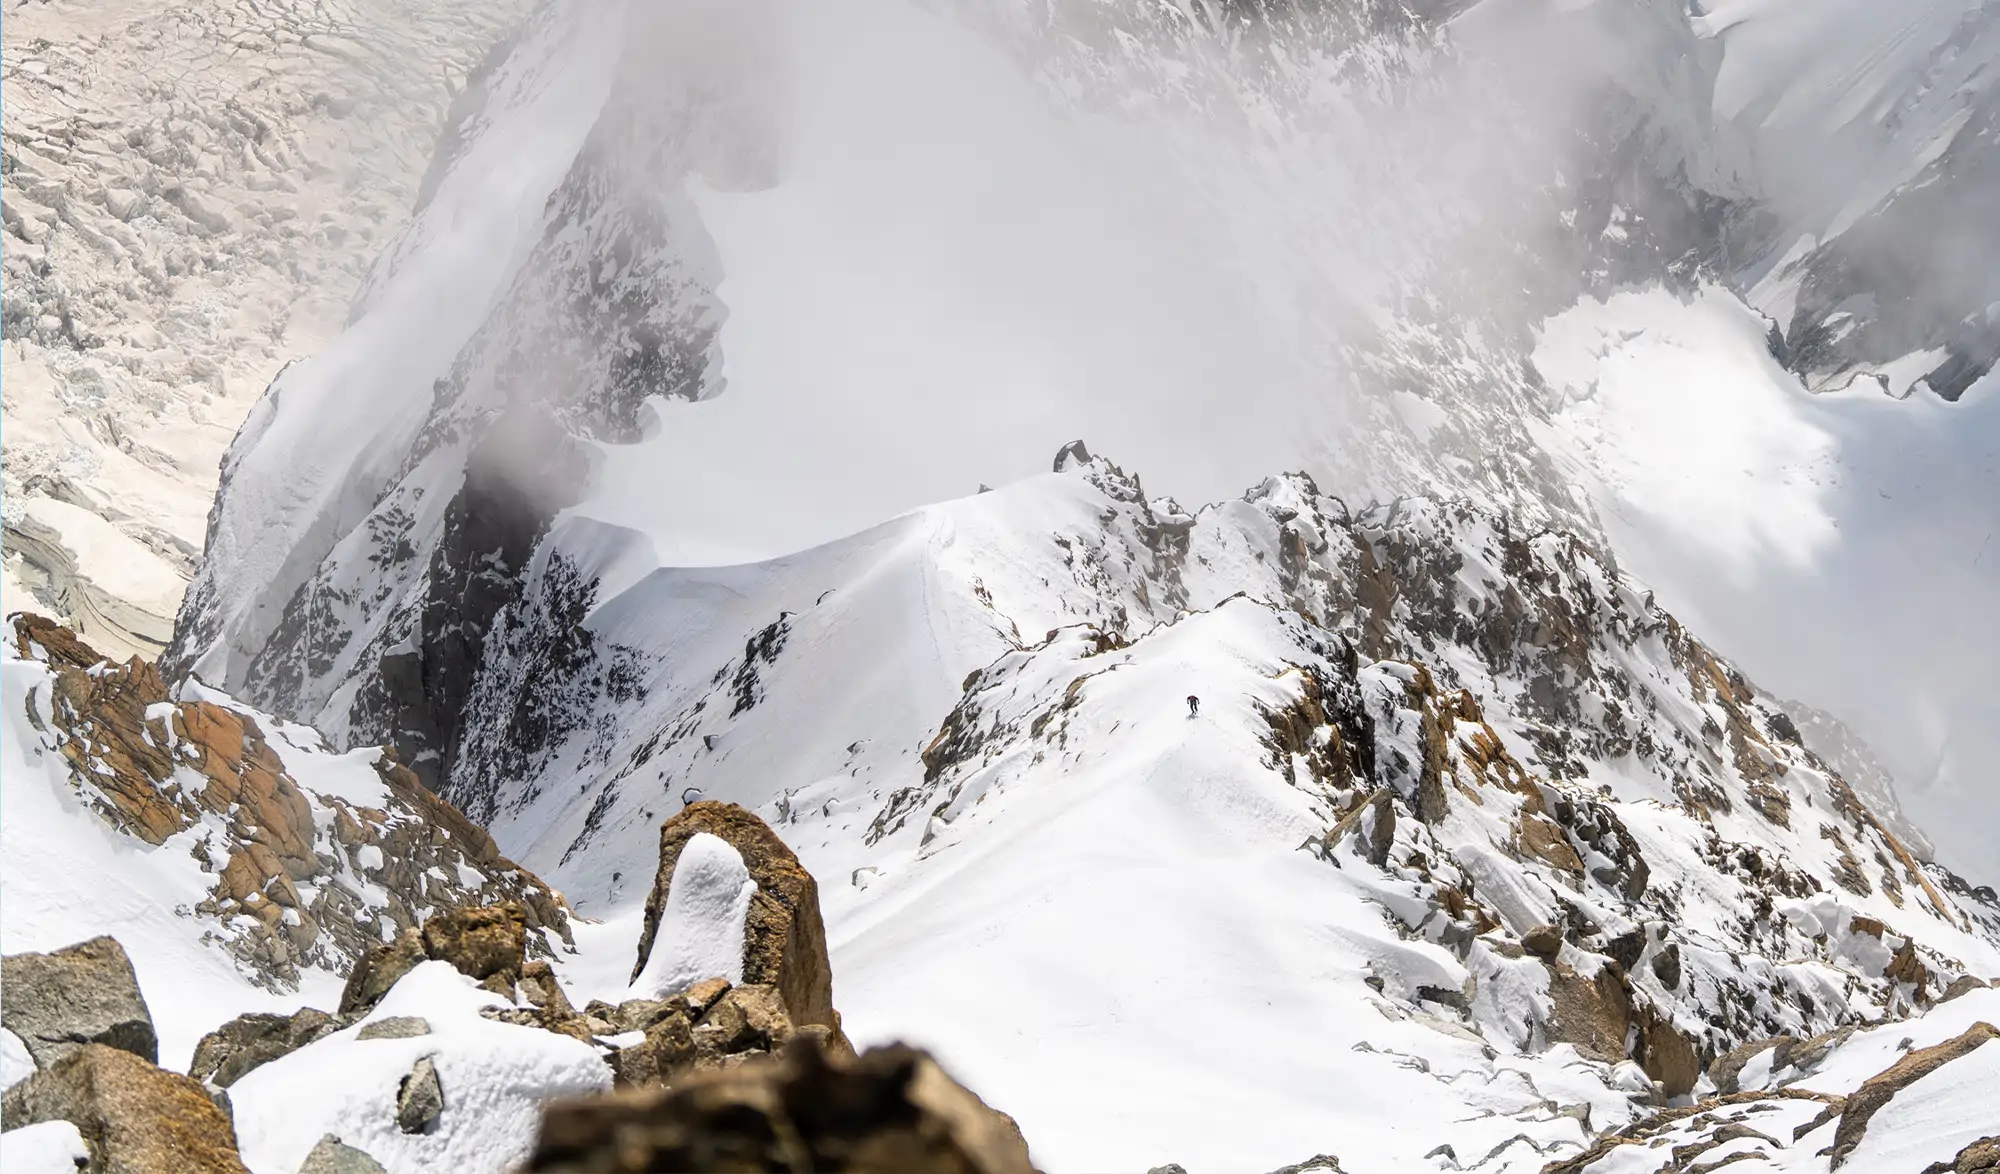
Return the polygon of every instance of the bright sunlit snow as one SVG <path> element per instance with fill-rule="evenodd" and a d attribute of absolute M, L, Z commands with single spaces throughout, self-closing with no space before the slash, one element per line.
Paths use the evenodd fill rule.
<path fill-rule="evenodd" d="M 1764 341 L 1769 324 L 1731 295 L 1709 288 L 1687 301 L 1664 291 L 1622 293 L 1602 303 L 1587 300 L 1545 326 L 1534 359 L 1561 400 L 1547 436 L 1592 488 L 1623 562 L 1677 614 L 1735 656 L 1756 679 L 1781 693 L 1833 710 L 1859 729 L 1896 770 L 1907 805 L 1950 863 L 1985 884 L 2000 876 L 2000 810 L 1989 800 L 1990 764 L 2000 752 L 2000 703 L 1992 692 L 1993 650 L 2000 645 L 2000 378 L 1989 376 L 1952 404 L 1921 389 L 1898 401 L 1865 377 L 1841 392 L 1809 394 L 1774 361 Z"/>

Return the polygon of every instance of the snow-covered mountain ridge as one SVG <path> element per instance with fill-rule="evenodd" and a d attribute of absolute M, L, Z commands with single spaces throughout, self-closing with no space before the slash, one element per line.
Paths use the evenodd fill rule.
<path fill-rule="evenodd" d="M 312 998 L 363 942 L 493 885 L 559 887 L 577 916 L 554 967 L 577 1001 L 626 997 L 665 820 L 697 794 L 757 811 L 818 878 L 843 1027 L 858 1043 L 916 1040 L 1016 1118 L 1052 1169 L 1260 1169 L 1336 1151 L 1335 1170 L 1617 1168 L 1659 1148 L 1749 1145 L 1710 1114 L 1733 1105 L 1801 1127 L 1783 1161 L 1825 1170 L 1824 1112 L 1907 1034 L 1930 1045 L 1975 1029 L 2000 966 L 2000 902 L 1984 884 L 1980 815 L 1910 804 L 1946 855 L 1935 863 L 1863 741 L 1789 695 L 1850 715 L 1899 771 L 1945 729 L 1927 797 L 1976 785 L 2000 577 L 1975 542 L 1996 508 L 1983 278 L 1943 282 L 1895 244 L 1913 214 L 1979 246 L 1993 13 L 1944 0 L 1868 13 L 1803 59 L 1766 34 L 1805 17 L 1792 1 L 1690 11 L 1671 3 L 1134 7 L 997 0 L 628 4 L 549 0 L 486 60 L 452 110 L 412 221 L 370 269 L 339 337 L 274 380 L 225 456 L 202 561 L 159 671 L 8 661 L 25 826 L 76 830 L 109 876 L 170 877 L 123 908 L 171 970 L 234 975 L 227 936 L 291 943 L 286 912 L 380 880 L 349 823 L 394 791 L 417 859 L 389 867 L 412 892 L 361 909 L 258 1006 Z M 209 707 L 254 724 L 296 789 L 293 854 L 263 867 L 271 828 L 159 749 Z M 1953 1144 L 1904 1121 L 1881 1152 L 1944 1162 L 2000 1127 L 1972 1095 L 1992 1047 L 1974 1039 L 1952 1068 Z M 101 927 L 53 868 L 24 870 L 38 946 Z M 420 980 L 483 1072 L 505 1079 L 463 984 L 435 970 Z M 540 1040 L 534 1070 L 586 1086 L 606 1075 L 581 1048 Z M 298 1050 L 261 1087 L 306 1087 L 358 1039 Z M 373 1108 L 385 1153 L 413 1170 L 470 1134 L 411 1141 Z M 244 1151 L 283 1174 L 314 1141 L 277 1123 Z M 143 803 L 101 784 L 109 746 L 143 769 Z M 515 1089 L 503 1148 L 517 1156 L 531 1097 Z"/>
<path fill-rule="evenodd" d="M 645 570 L 643 543 L 582 518 L 556 529 L 543 556 L 608 589 L 587 618 L 596 657 L 630 667 L 625 683 L 557 675 L 546 660 L 475 684 L 475 758 L 452 792 L 506 848 L 593 918 L 556 962 L 577 998 L 625 984 L 658 825 L 690 788 L 758 808 L 823 882 L 837 1003 L 855 1040 L 917 1039 L 1017 1119 L 1051 1168 L 1128 1168 L 1171 1157 L 1195 1169 L 1258 1169 L 1333 1150 L 1347 1171 L 1430 1168 L 1500 1150 L 1486 1168 L 1531 1170 L 1575 1154 L 1668 1097 L 1703 1092 L 1707 1061 L 1773 1034 L 1807 1038 L 1910 1015 L 2000 969 L 2000 904 L 1916 858 L 1797 736 L 1780 708 L 1571 536 L 1516 532 L 1502 513 L 1418 497 L 1354 512 L 1298 475 L 1270 480 L 1239 501 L 1186 512 L 1079 445 L 1065 448 L 1056 472 L 920 512 L 833 545 L 757 567 Z M 1187 1005 L 1206 1005 L 1213 1033 L 1163 1049 L 1167 1027 Z M 1270 1033 L 1274 1013 L 1285 1025 L 1274 1047 L 1247 1053 L 1227 1042 Z M 1214 1117 L 1184 1111 L 1188 1088 L 1205 1089 Z M 540 685 L 541 708 L 517 702 L 527 681 Z"/>
<path fill-rule="evenodd" d="M 1826 325 L 1790 308 L 1811 260 L 1900 207 L 1895 193 L 1951 143 L 1977 154 L 1952 111 L 1986 93 L 1984 17 L 1968 13 L 1963 56 L 1856 58 L 1881 105 L 1828 122 L 1743 97 L 1781 10 L 1692 20 L 1673 6 L 1477 6 L 1442 23 L 1361 4 L 1191 22 L 1180 14 L 972 4 L 926 8 L 874 0 L 839 18 L 797 6 L 542 6 L 480 75 L 445 136 L 426 204 L 370 276 L 346 335 L 278 380 L 231 450 L 200 573 L 166 662 L 322 728 L 340 745 L 390 742 L 429 781 L 455 771 L 469 686 L 548 526 L 566 511 L 647 533 L 666 564 L 752 561 L 831 540 L 911 508 L 1027 474 L 1069 435 L 1105 443 L 1183 496 L 1214 499 L 1274 468 L 1303 468 L 1342 498 L 1467 497 L 1613 550 L 1779 689 L 1843 716 L 1898 774 L 1934 788 L 1927 820 L 1976 786 L 1983 671 L 1926 637 L 1918 619 L 1943 606 L 1971 645 L 2000 610 L 1993 565 L 1961 556 L 1984 532 L 1988 395 L 1974 379 L 1955 403 L 1809 406 L 1795 340 Z M 1607 331 L 1591 362 L 1665 343 L 1696 357 L 1688 379 L 1745 398 L 1794 396 L 1792 432 L 1748 459 L 1749 485 L 1631 505 L 1625 469 L 1702 482 L 1752 419 L 1713 408 L 1715 447 L 1690 428 L 1574 428 L 1581 406 L 1620 410 L 1650 390 L 1572 363 L 1560 379 L 1543 372 L 1543 318 L 1569 310 Z M 1836 224 L 1794 195 L 1798 158 L 1889 122 L 1898 130 L 1864 168 L 1890 194 Z M 1857 614 L 1898 616 L 1838 671 L 1794 651 Z M 1680 324 L 1724 301 L 1759 326 L 1751 349 Z M 1893 363 L 1899 395 L 1932 363 L 1973 361 L 1928 335 Z M 1839 554 L 1863 568 L 1910 556 L 1951 567 L 1950 587 L 1832 565 Z M 1714 509 L 1778 547 L 1682 541 Z M 1814 65 L 1778 55 L 1760 85 L 1826 84 Z M 1986 865 L 1976 821 L 1945 846 L 1961 868 Z M 1640 299 L 1643 336 L 1592 299 L 1622 290 Z M 1868 265 L 1845 265 L 1839 283 L 1894 296 Z M 1942 2 L 1898 17 L 1918 39 L 1945 17 Z M 1579 46 L 1574 69 L 1537 68 L 1549 43 Z M 1912 470 L 1880 457 L 1893 438 L 1925 453 Z M 1921 492 L 1925 478 L 1950 480 L 1948 518 Z M 1803 592 L 1811 607 L 1761 607 Z"/>

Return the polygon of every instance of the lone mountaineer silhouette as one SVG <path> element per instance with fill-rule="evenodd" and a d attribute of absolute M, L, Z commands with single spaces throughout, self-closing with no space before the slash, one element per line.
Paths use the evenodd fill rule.
<path fill-rule="evenodd" d="M 1198 696 L 1190 695 L 1186 698 L 1188 706 L 1190 719 L 1196 717 L 1198 713 L 1200 702 Z"/>

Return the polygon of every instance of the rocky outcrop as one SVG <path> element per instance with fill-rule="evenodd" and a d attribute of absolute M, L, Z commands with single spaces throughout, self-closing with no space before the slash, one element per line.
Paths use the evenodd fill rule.
<path fill-rule="evenodd" d="M 1694 1045 L 1686 1033 L 1673 1022 L 1671 1017 L 1647 1001 L 1639 1005 L 1635 1017 L 1637 1036 L 1631 1055 L 1651 1079 L 1661 1085 L 1664 1095 L 1671 1098 L 1687 1095 L 1693 1090 L 1701 1073 L 1700 1058 Z"/>
<path fill-rule="evenodd" d="M 487 988 L 512 999 L 526 958 L 527 924 L 526 911 L 520 904 L 507 904 L 449 911 L 425 922 L 422 931 L 425 954 L 432 959 L 446 962 Z"/>
<path fill-rule="evenodd" d="M 817 1025 L 838 1031 L 839 1021 L 833 1006 L 830 968 L 816 882 L 781 838 L 760 817 L 737 805 L 698 800 L 661 825 L 659 867 L 645 907 L 645 919 L 632 976 L 636 979 L 646 967 L 667 902 L 674 871 L 684 847 L 698 833 L 715 835 L 736 849 L 757 886 L 745 923 L 742 986 L 767 986 L 777 991 L 789 1020 L 798 1026 Z"/>
<path fill-rule="evenodd" d="M 487 989 L 512 999 L 526 961 L 528 939 L 526 911 L 517 902 L 493 906 L 448 911 L 425 922 L 420 929 L 405 930 L 392 942 L 372 950 L 354 965 L 342 994 L 339 1010 L 344 1017 L 362 1014 L 373 1008 L 403 976 L 425 961 L 445 961 Z"/>
<path fill-rule="evenodd" d="M 288 1016 L 257 1012 L 241 1015 L 206 1035 L 198 1042 L 187 1074 L 225 1090 L 253 1069 L 282 1057 L 346 1026 L 343 1021 L 313 1008 L 305 1008 Z"/>
<path fill-rule="evenodd" d="M 14 639 L 20 656 L 42 662 L 50 675 L 44 702 L 30 707 L 48 749 L 66 758 L 79 799 L 119 830 L 153 846 L 190 832 L 195 862 L 216 877 L 210 896 L 192 910 L 217 922 L 214 934 L 255 978 L 272 989 L 292 989 L 305 966 L 345 973 L 371 948 L 418 924 L 420 911 L 509 902 L 519 907 L 528 928 L 567 938 L 567 911 L 560 895 L 501 855 L 486 831 L 423 788 L 409 770 L 384 753 L 358 783 L 381 794 L 376 804 L 311 791 L 298 783 L 285 756 L 323 753 L 310 745 L 268 738 L 259 716 L 200 694 L 185 697 L 169 689 L 153 666 L 137 658 L 115 667 L 61 626 L 27 614 L 14 618 Z M 530 935 L 529 948 L 541 954 L 550 949 L 539 932 Z M 351 759 L 340 767 L 362 772 Z"/>
<path fill-rule="evenodd" d="M 1632 1019 L 1632 1009 L 1622 972 L 1615 962 L 1601 961 L 1594 974 L 1586 975 L 1561 962 L 1549 963 L 1551 1012 L 1545 1027 L 1549 1043 L 1570 1043 L 1587 1054 L 1613 1061 L 1626 1057 L 1626 1038 Z"/>
<path fill-rule="evenodd" d="M 1708 1075 L 1718 1094 L 1727 1095 L 1739 1091 L 1739 1078 L 1746 1065 L 1752 1060 L 1768 1051 L 1774 1053 L 1769 1066 L 1774 1072 L 1787 1066 L 1789 1056 L 1799 1041 L 1789 1036 L 1777 1036 L 1741 1045 L 1716 1058 L 1708 1067 Z"/>
<path fill-rule="evenodd" d="M 322 1137 L 308 1154 L 297 1174 L 388 1174 L 374 1158 L 364 1151 L 345 1144 L 336 1136 L 329 1134 Z"/>
<path fill-rule="evenodd" d="M 0 1108 L 6 1130 L 57 1119 L 76 1124 L 91 1153 L 93 1174 L 248 1174 L 237 1153 L 235 1133 L 230 1121 L 194 1079 L 162 1070 L 128 1052 L 98 1044 L 86 1044 L 7 1092 Z"/>
<path fill-rule="evenodd" d="M 1925 1169 L 1921 1174 L 1992 1174 L 2000 1169 L 2000 1135 L 1995 1135 L 1968 1144 L 1952 1161 L 1935 1163 Z"/>
<path fill-rule="evenodd" d="M 588 1018 L 600 1034 L 643 1031 L 644 1039 L 613 1052 L 609 1058 L 619 1087 L 638 1087 L 676 1083 L 689 1074 L 724 1068 L 784 1050 L 797 1039 L 808 1038 L 834 1056 L 853 1056 L 853 1049 L 839 1029 L 822 1024 L 795 1024 L 776 988 L 764 985 L 733 986 L 723 979 L 711 979 L 663 1000 L 632 999 L 615 1007 L 594 1003 Z"/>
<path fill-rule="evenodd" d="M 914 1174 L 1032 1174 L 1028 1147 L 1015 1123 L 949 1077 L 928 1055 L 905 1047 L 878 1048 L 858 1057 L 831 1057 L 816 1046 L 803 1045 L 772 1058 L 693 1076 L 667 1089 L 630 1090 L 553 1104 L 545 1112 L 540 1137 L 527 1170 L 539 1174 L 630 1174 L 663 1169 L 745 1169 L 804 1172 L 820 1170 L 893 1170 Z"/>
<path fill-rule="evenodd" d="M 1654 1169 L 1660 1158 L 1672 1157 L 1662 1170 L 1704 1171 L 1743 1161 L 1823 1174 L 1846 1169 L 1881 1169 L 1881 1156 L 1850 1162 L 1869 1135 L 1870 1119 L 1919 1081 L 1939 1073 L 1941 1082 L 1928 1085 L 1926 1108 L 1937 1122 L 1982 1124 L 1992 1114 L 1991 1093 L 1980 1079 L 1943 1080 L 1941 1071 L 2000 1037 L 1993 1025 L 1982 1022 L 1952 1039 L 1908 1052 L 1846 1095 L 1811 1088 L 1814 1073 L 1855 1036 L 1850 1030 L 1806 1041 L 1778 1037 L 1737 1048 L 1710 1066 L 1720 1091 L 1689 1103 L 1661 1110 L 1605 1134 L 1579 1154 L 1545 1166 L 1544 1174 L 1604 1174 L 1637 1168 Z M 1922 1174 L 1958 1174 L 1958 1170 L 1986 1171 L 1997 1152 L 1986 1140 L 1967 1145 L 1952 1159 L 1931 1164 Z M 1780 1076 L 1780 1087 L 1737 1089 L 1738 1076 L 1747 1060 L 1763 1056 Z M 1897 1041 L 1904 1026 L 1889 1023 L 1873 1030 L 1844 1061 L 1878 1056 Z M 1896 1150 L 1923 1139 L 1905 1134 L 1893 1140 Z M 1639 1147 L 1651 1152 L 1644 1160 L 1624 1148 Z M 1835 1077 L 1836 1085 L 1845 1088 L 1848 1077 Z"/>
<path fill-rule="evenodd" d="M 99 937 L 46 954 L 24 953 L 0 958 L 0 984 L 4 984 L 4 998 L 0 1000 L 0 1025 L 20 1036 L 39 1068 L 46 1068 L 87 1044 L 99 1044 L 123 1050 L 152 1063 L 158 1060 L 158 1044 L 154 1026 L 131 963 L 122 946 L 112 937 Z"/>

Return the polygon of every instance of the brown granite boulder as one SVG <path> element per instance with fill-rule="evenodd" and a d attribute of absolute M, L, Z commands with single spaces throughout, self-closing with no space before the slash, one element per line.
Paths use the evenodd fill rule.
<path fill-rule="evenodd" d="M 1730 1095 L 1739 1091 L 1741 1072 L 1753 1059 L 1767 1051 L 1776 1051 L 1770 1064 L 1774 1071 L 1786 1066 L 1789 1054 L 1800 1042 L 1790 1035 L 1780 1035 L 1740 1045 L 1716 1058 L 1708 1067 L 1708 1074 L 1719 1095 Z"/>
<path fill-rule="evenodd" d="M 689 1077 L 670 1088 L 631 1089 L 554 1103 L 545 1110 L 540 1138 L 526 1170 L 535 1174 L 632 1174 L 660 1170 L 724 1170 L 793 1172 L 896 1171 L 906 1174 L 1032 1174 L 1028 1146 L 1013 1121 L 952 1080 L 928 1055 L 903 1046 L 873 1049 L 860 1057 L 832 1057 L 806 1042 L 774 1058 L 762 1058 Z"/>
<path fill-rule="evenodd" d="M 1661 1084 L 1666 1097 L 1679 1097 L 1691 1093 L 1702 1071 L 1698 1052 L 1694 1043 L 1672 1020 L 1671 1016 L 1647 1002 L 1636 1009 L 1635 1019 L 1638 1029 L 1633 1057 L 1651 1079 Z"/>
<path fill-rule="evenodd" d="M 839 1027 L 832 999 L 830 968 L 816 882 L 783 840 L 759 817 L 738 805 L 698 800 L 661 825 L 659 868 L 645 907 L 644 924 L 632 976 L 636 981 L 650 955 L 682 849 L 696 834 L 707 833 L 725 840 L 739 853 L 757 887 L 746 918 L 742 985 L 775 987 L 793 1024 Z"/>
<path fill-rule="evenodd" d="M 497 905 L 453 910 L 430 918 L 421 926 L 425 953 L 430 959 L 444 961 L 499 994 L 512 998 L 526 958 L 527 924 L 526 912 L 520 904 L 510 902 Z"/>
<path fill-rule="evenodd" d="M 432 917 L 419 929 L 406 930 L 394 940 L 363 955 L 350 973 L 338 1008 L 343 1017 L 371 1010 L 403 976 L 425 961 L 444 961 L 497 994 L 513 998 L 526 961 L 528 918 L 521 904 L 508 902 L 499 905 L 451 910 Z M 552 973 L 546 981 L 553 986 Z"/>
<path fill-rule="evenodd" d="M 128 1052 L 98 1044 L 86 1044 L 6 1092 L 0 1103 L 0 1127 L 11 1129 L 53 1120 L 69 1121 L 77 1127 L 91 1153 L 93 1174 L 248 1174 L 238 1154 L 232 1123 L 198 1083 L 189 1077 L 167 1072 Z"/>
<path fill-rule="evenodd" d="M 428 959 L 421 931 L 410 929 L 402 932 L 392 941 L 363 955 L 350 972 L 343 989 L 338 1011 L 344 1016 L 364 1013 L 374 1007 L 403 976 Z"/>
<path fill-rule="evenodd" d="M 4 997 L 0 997 L 0 1025 L 20 1036 L 39 1067 L 45 1068 L 86 1044 L 95 1043 L 121 1049 L 152 1063 L 158 1060 L 157 1035 L 130 959 L 116 940 L 104 935 L 45 954 L 23 953 L 0 958 L 0 984 L 4 984 Z"/>
<path fill-rule="evenodd" d="M 1551 1044 L 1566 1042 L 1575 1045 L 1581 1052 L 1614 1062 L 1626 1058 L 1625 1040 L 1633 1015 L 1621 968 L 1615 962 L 1603 961 L 1594 976 L 1585 976 L 1562 962 L 1549 963 L 1551 1009 L 1546 1025 L 1546 1038 Z"/>

